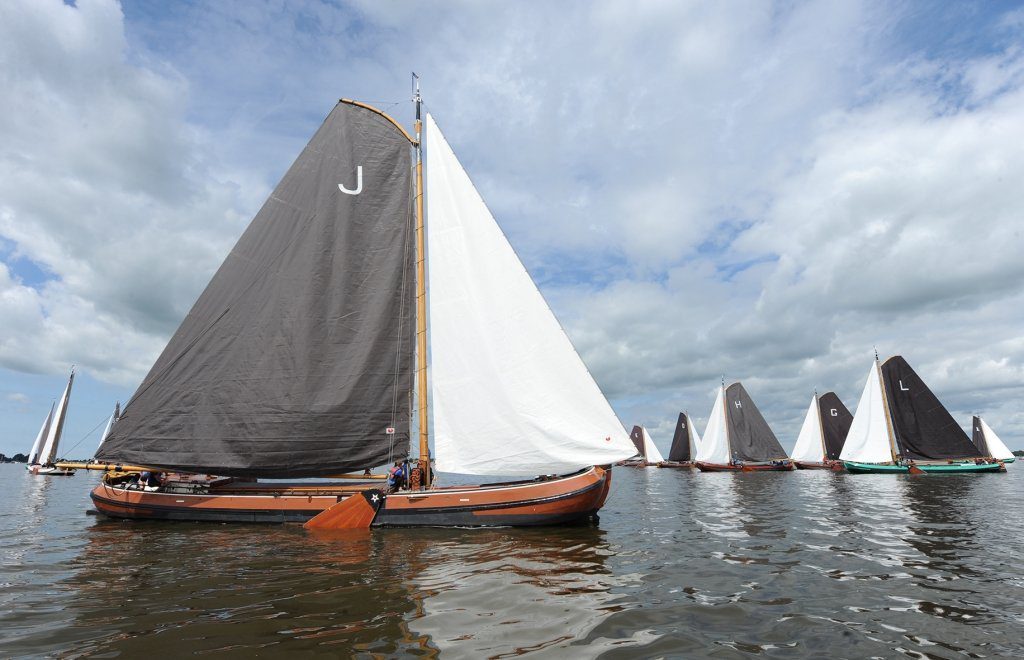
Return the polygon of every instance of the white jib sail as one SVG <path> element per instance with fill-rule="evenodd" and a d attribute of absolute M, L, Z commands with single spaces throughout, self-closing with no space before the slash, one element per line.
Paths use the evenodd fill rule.
<path fill-rule="evenodd" d="M 725 421 L 724 400 L 724 386 L 719 390 L 703 436 L 701 440 L 695 460 L 706 463 L 727 464 L 731 462 L 731 453 Z"/>
<path fill-rule="evenodd" d="M 73 373 L 64 392 L 57 405 L 53 420 L 50 425 L 45 442 L 39 456 L 39 464 L 44 465 L 52 464 L 55 458 L 63 428 L 64 421 L 67 411 L 67 407 L 73 380 Z"/>
<path fill-rule="evenodd" d="M 42 445 L 47 435 L 54 416 L 55 403 L 51 403 L 51 408 L 40 429 L 30 451 L 28 458 L 27 465 L 31 466 L 39 463 L 38 459 L 41 452 Z"/>
<path fill-rule="evenodd" d="M 647 430 L 645 427 L 641 427 L 643 440 L 644 457 L 646 462 L 651 463 L 660 463 L 665 461 L 664 457 L 657 448 Z"/>
<path fill-rule="evenodd" d="M 821 434 L 821 425 L 819 417 L 820 413 L 817 398 L 813 396 L 795 445 L 790 456 L 795 461 L 814 463 L 823 463 L 825 459 Z"/>
<path fill-rule="evenodd" d="M 686 421 L 689 439 L 690 453 L 691 460 L 694 460 L 698 453 L 701 443 L 701 439 L 688 413 L 686 413 Z"/>
<path fill-rule="evenodd" d="M 608 464 L 634 456 L 635 449 L 621 424 L 429 114 L 426 119 L 427 256 L 432 414 L 437 470 L 476 475 L 530 475 L 564 473 L 588 466 Z"/>
<path fill-rule="evenodd" d="M 985 421 L 986 420 L 980 418 L 982 429 L 987 447 L 993 458 L 1000 460 L 1008 460 L 1015 457 L 1014 455 Z"/>
<path fill-rule="evenodd" d="M 890 434 L 886 417 L 885 404 L 877 361 L 871 367 L 841 454 L 839 459 L 867 463 L 892 463 L 892 456 Z"/>
<path fill-rule="evenodd" d="M 94 451 L 94 456 L 98 453 L 100 448 L 106 440 L 110 433 L 114 422 L 114 417 L 115 416 L 111 415 L 107 423 L 103 432 L 100 437 L 100 441 L 95 452 Z"/>

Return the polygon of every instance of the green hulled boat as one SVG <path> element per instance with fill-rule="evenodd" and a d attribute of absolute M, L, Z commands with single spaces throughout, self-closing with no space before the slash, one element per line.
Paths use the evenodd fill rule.
<path fill-rule="evenodd" d="M 999 462 L 989 463 L 971 463 L 923 464 L 915 462 L 914 467 L 926 473 L 934 473 L 995 472 L 1005 471 L 1005 467 Z M 851 461 L 844 461 L 843 464 L 846 470 L 851 473 L 910 473 L 910 465 L 862 463 Z"/>
<path fill-rule="evenodd" d="M 901 356 L 893 356 L 880 365 L 876 355 L 840 457 L 849 473 L 890 473 L 931 474 L 1005 472 L 1004 464 L 976 446 L 919 376 Z"/>

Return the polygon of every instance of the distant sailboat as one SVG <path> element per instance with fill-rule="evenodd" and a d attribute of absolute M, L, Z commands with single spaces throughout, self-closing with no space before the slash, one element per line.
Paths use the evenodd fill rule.
<path fill-rule="evenodd" d="M 870 370 L 840 457 L 847 471 L 854 473 L 907 473 L 988 472 L 1005 470 L 1001 463 L 985 458 L 926 385 L 901 356 L 893 356 L 880 365 L 877 356 Z"/>
<path fill-rule="evenodd" d="M 610 465 L 634 453 L 627 434 L 430 115 L 426 115 L 424 164 L 420 99 L 417 93 L 415 138 L 382 111 L 355 101 L 339 101 L 250 224 L 116 421 L 96 457 L 112 469 L 127 465 L 170 472 L 159 492 L 148 492 L 109 480 L 90 494 L 98 511 L 114 517 L 263 522 L 306 521 L 310 528 L 385 526 L 490 526 L 560 524 L 595 516 L 610 489 Z M 256 482 L 257 478 L 333 477 L 406 460 L 410 454 L 414 400 L 419 427 L 419 459 L 410 465 L 409 488 L 386 492 L 369 482 Z M 477 486 L 436 488 L 427 431 L 433 435 L 437 471 L 536 478 Z"/>
<path fill-rule="evenodd" d="M 662 463 L 660 467 L 692 467 L 700 444 L 700 437 L 687 412 L 681 412 L 678 417 L 675 432 L 667 461 Z"/>
<path fill-rule="evenodd" d="M 735 383 L 726 388 L 723 383 L 719 391 L 697 453 L 695 464 L 701 471 L 781 471 L 794 469 L 792 462 L 752 400 L 740 383 Z"/>
<path fill-rule="evenodd" d="M 621 465 L 636 467 L 642 467 L 659 466 L 665 459 L 655 445 L 649 433 L 645 427 L 636 424 L 631 431 L 630 438 L 637 450 L 638 459 L 633 459 L 621 462 Z"/>
<path fill-rule="evenodd" d="M 69 476 L 74 474 L 74 469 L 54 466 L 59 447 L 75 374 L 72 369 L 66 388 L 56 405 L 52 407 L 33 445 L 26 468 L 33 474 L 51 476 Z"/>
<path fill-rule="evenodd" d="M 816 393 L 812 399 L 791 456 L 797 469 L 842 469 L 842 464 L 839 459 L 853 416 L 834 392 L 828 392 L 819 397 Z"/>
<path fill-rule="evenodd" d="M 974 416 L 972 421 L 973 425 L 973 432 L 972 441 L 983 456 L 991 457 L 1004 463 L 1014 463 L 1016 458 L 1014 455 L 985 421 L 979 416 Z"/>

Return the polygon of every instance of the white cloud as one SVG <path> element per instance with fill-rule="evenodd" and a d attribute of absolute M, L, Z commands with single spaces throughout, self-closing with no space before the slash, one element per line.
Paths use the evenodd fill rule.
<path fill-rule="evenodd" d="M 243 226 L 339 95 L 378 102 L 408 121 L 407 87 L 409 70 L 421 73 L 428 106 L 628 425 L 641 420 L 666 449 L 678 409 L 685 408 L 702 424 L 719 378 L 742 379 L 788 448 L 813 389 L 835 389 L 852 409 L 874 345 L 884 354 L 902 353 L 958 415 L 985 411 L 1003 437 L 1024 446 L 1022 312 L 1022 241 L 1016 189 L 1023 178 L 1024 74 L 1018 12 L 1006 14 L 990 51 L 957 59 L 904 50 L 899 6 L 870 2 L 776 4 L 679 2 L 521 3 L 364 3 L 342 8 L 319 2 L 200 4 L 162 10 L 127 4 L 128 24 L 112 1 L 83 0 L 72 8 L 55 1 L 0 4 L 0 139 L 0 236 L 54 277 L 48 283 L 27 285 L 0 263 L 0 364 L 15 370 L 61 373 L 74 361 L 106 380 L 137 382 Z"/>

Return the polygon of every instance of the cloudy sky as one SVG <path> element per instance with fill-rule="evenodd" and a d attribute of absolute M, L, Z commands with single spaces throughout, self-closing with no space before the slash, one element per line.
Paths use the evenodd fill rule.
<path fill-rule="evenodd" d="M 965 426 L 980 411 L 1014 450 L 1024 446 L 1024 4 L 1009 2 L 450 2 L 211 2 L 8 0 L 0 4 L 0 342 L 0 453 L 25 452 L 73 363 L 79 372 L 63 445 L 75 456 L 90 456 L 99 432 L 70 449 L 131 393 L 257 208 L 340 96 L 371 102 L 411 125 L 409 72 L 420 73 L 426 102 L 625 424 L 646 423 L 658 445 L 667 450 L 676 412 L 688 408 L 702 429 L 719 379 L 742 380 L 787 448 L 791 447 L 812 392 L 833 389 L 853 409 L 874 354 L 903 354 Z"/>

